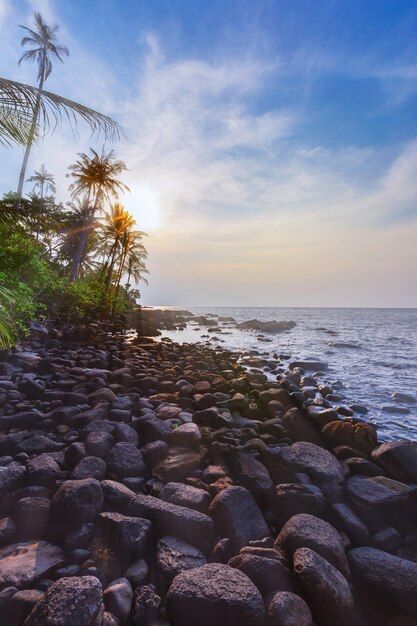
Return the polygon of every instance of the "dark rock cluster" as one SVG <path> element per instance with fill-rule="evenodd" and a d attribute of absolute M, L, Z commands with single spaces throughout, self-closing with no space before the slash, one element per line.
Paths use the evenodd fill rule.
<path fill-rule="evenodd" d="M 325 401 L 334 391 L 323 383 L 311 363 L 277 363 L 281 373 L 266 376 L 262 360 L 196 344 L 156 343 L 104 332 L 94 325 L 86 332 L 51 331 L 30 339 L 16 351 L 2 353 L 0 365 L 0 626 L 369 626 L 416 626 L 417 618 L 417 444 L 409 442 L 378 443 L 374 426 L 353 417 L 347 407 L 328 407 Z"/>

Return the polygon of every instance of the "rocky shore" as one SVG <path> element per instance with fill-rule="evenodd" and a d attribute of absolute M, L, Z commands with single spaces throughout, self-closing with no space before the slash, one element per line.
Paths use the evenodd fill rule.
<path fill-rule="evenodd" d="M 167 342 L 107 333 L 96 324 L 83 329 L 40 330 L 13 352 L 3 352 L 0 358 L 0 626 L 17 626 L 320 626 L 417 626 L 417 443 L 379 443 L 374 426 L 352 416 L 352 408 L 328 404 L 338 392 L 322 382 L 325 365 L 238 354 L 207 346 Z"/>

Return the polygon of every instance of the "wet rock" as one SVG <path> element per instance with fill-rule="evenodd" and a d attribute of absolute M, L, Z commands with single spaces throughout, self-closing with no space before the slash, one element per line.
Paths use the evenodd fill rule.
<path fill-rule="evenodd" d="M 417 616 L 417 563 L 403 559 L 383 551 L 368 547 L 359 547 L 349 551 L 348 556 L 353 575 L 363 585 L 371 589 L 383 602 L 388 598 L 397 606 L 400 611 L 409 615 Z"/>
<path fill-rule="evenodd" d="M 241 553 L 232 558 L 227 565 L 238 569 L 244 573 L 256 586 L 265 599 L 271 593 L 277 591 L 293 591 L 294 587 L 291 573 L 278 556 L 277 552 L 271 551 L 265 555 L 261 550 L 259 554 L 247 553 Z"/>
<path fill-rule="evenodd" d="M 307 548 L 299 548 L 294 554 L 293 562 L 295 574 L 312 611 L 314 620 L 321 626 L 333 626 L 337 624 L 341 626 L 358 626 L 364 624 L 357 612 L 348 582 L 340 572 L 321 556 L 311 549 Z"/>
<path fill-rule="evenodd" d="M 145 586 L 139 587 L 135 590 L 132 614 L 132 626 L 153 626 L 157 624 L 162 603 L 160 596 L 156 592 L 154 585 L 147 585 Z"/>
<path fill-rule="evenodd" d="M 350 576 L 349 568 L 340 534 L 328 523 L 323 520 L 308 514 L 298 514 L 291 518 L 284 526 L 278 536 L 274 545 L 275 547 L 283 549 L 289 558 L 299 548 L 309 548 L 313 550 L 332 564 L 346 577 Z"/>
<path fill-rule="evenodd" d="M 310 609 L 304 600 L 300 596 L 288 591 L 280 591 L 275 593 L 270 600 L 267 613 L 266 626 L 313 626 L 312 615 Z"/>
<path fill-rule="evenodd" d="M 167 590 L 175 577 L 182 572 L 199 567 L 206 564 L 206 559 L 203 553 L 196 548 L 176 538 L 167 536 L 160 539 L 157 546 L 157 564 L 163 587 Z"/>
<path fill-rule="evenodd" d="M 168 592 L 167 603 L 170 619 L 174 626 L 193 626 L 197 623 L 201 626 L 211 626 L 217 623 L 222 623 L 226 614 L 228 626 L 263 626 L 265 614 L 262 598 L 259 592 L 250 580 L 241 572 L 226 565 L 216 564 L 208 564 L 203 567 L 184 572 L 176 577 Z"/>
<path fill-rule="evenodd" d="M 61 626 L 65 624 L 71 624 L 71 626 L 94 626 L 97 617 L 101 607 L 101 584 L 97 578 L 89 576 L 63 578 L 52 584 L 48 589 L 43 598 L 35 607 L 25 622 L 25 626 Z"/>
<path fill-rule="evenodd" d="M 133 561 L 146 555 L 152 544 L 152 525 L 150 521 L 142 518 L 123 515 L 119 513 L 106 512 L 100 514 L 91 548 L 93 557 L 98 567 L 105 573 L 109 580 L 120 577 L 123 572 Z"/>
<path fill-rule="evenodd" d="M 99 481 L 103 480 L 105 477 L 107 466 L 104 460 L 98 457 L 88 456 L 81 459 L 72 472 L 71 477 L 74 480 L 80 480 L 88 478 L 93 478 Z"/>
<path fill-rule="evenodd" d="M 19 589 L 28 586 L 64 562 L 64 555 L 62 550 L 57 546 L 44 541 L 40 541 L 34 543 L 28 542 L 16 543 L 0 550 L 0 560 L 1 564 L 0 573 L 0 589 L 9 586 L 13 586 Z"/>
<path fill-rule="evenodd" d="M 304 370 L 313 371 L 324 371 L 328 369 L 328 364 L 324 362 L 318 361 L 294 361 L 289 364 L 290 369 L 300 368 Z"/>
<path fill-rule="evenodd" d="M 101 511 L 103 504 L 103 496 L 99 481 L 92 478 L 78 480 L 68 480 L 62 484 L 55 494 L 52 503 L 51 513 L 55 521 L 64 527 L 73 526 L 94 520 Z"/>
<path fill-rule="evenodd" d="M 359 422 L 355 420 L 346 419 L 331 422 L 324 426 L 321 432 L 324 439 L 330 447 L 334 447 L 342 445 L 347 445 L 369 454 L 377 445 L 377 433 L 375 427 L 371 424 L 363 422 Z"/>
<path fill-rule="evenodd" d="M 231 540 L 232 549 L 237 552 L 251 541 L 265 538 L 270 536 L 269 530 L 258 506 L 249 491 L 242 487 L 230 487 L 217 495 L 212 502 L 210 506 L 210 512 L 215 522 L 217 532 L 223 537 L 227 537 Z"/>
<path fill-rule="evenodd" d="M 210 494 L 206 490 L 176 482 L 170 482 L 161 490 L 160 498 L 166 502 L 193 509 L 202 513 L 207 513 L 209 509 L 211 498 Z"/>
<path fill-rule="evenodd" d="M 196 452 L 188 451 L 187 452 L 171 450 L 169 454 L 159 463 L 154 468 L 152 473 L 165 482 L 177 481 L 181 481 L 199 467 L 201 460 L 200 454 Z"/>
<path fill-rule="evenodd" d="M 141 476 L 146 473 L 146 466 L 141 453 L 136 446 L 130 443 L 121 442 L 114 445 L 110 452 L 105 458 L 109 471 L 119 479 Z"/>
<path fill-rule="evenodd" d="M 386 470 L 390 477 L 401 482 L 417 482 L 417 442 L 405 441 L 384 443 L 373 450 L 372 455 L 372 460 Z"/>
<path fill-rule="evenodd" d="M 133 591 L 129 581 L 125 578 L 121 577 L 113 581 L 103 592 L 103 600 L 106 610 L 112 613 L 121 623 L 126 623 L 131 613 L 133 598 Z"/>
<path fill-rule="evenodd" d="M 250 320 L 236 324 L 237 328 L 245 330 L 254 330 L 264 332 L 276 333 L 286 331 L 293 329 L 296 325 L 296 323 L 292 321 L 277 321 L 273 320 L 269 321 L 262 321 L 255 319 Z"/>
<path fill-rule="evenodd" d="M 37 539 L 42 538 L 46 532 L 48 524 L 50 508 L 50 500 L 40 497 L 23 497 L 15 505 L 14 513 L 17 529 L 18 538 L 22 540 Z"/>
<path fill-rule="evenodd" d="M 115 509 L 131 515 L 145 517 L 153 522 L 159 535 L 168 535 L 177 537 L 199 548 L 205 553 L 211 550 L 214 542 L 214 529 L 212 519 L 208 516 L 191 509 L 168 503 L 154 497 L 135 494 L 121 484 L 107 480 L 101 483 L 107 508 Z"/>

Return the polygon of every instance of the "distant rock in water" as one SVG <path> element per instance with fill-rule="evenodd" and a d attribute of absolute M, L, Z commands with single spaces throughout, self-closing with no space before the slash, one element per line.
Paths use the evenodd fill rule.
<path fill-rule="evenodd" d="M 293 321 L 265 321 L 265 322 L 255 319 L 251 320 L 240 323 L 237 324 L 237 328 L 245 330 L 251 330 L 274 333 L 278 332 L 287 331 L 293 329 L 297 324 Z"/>
<path fill-rule="evenodd" d="M 328 342 L 329 346 L 337 348 L 361 349 L 363 347 L 357 344 L 345 342 L 339 342 L 332 341 Z"/>

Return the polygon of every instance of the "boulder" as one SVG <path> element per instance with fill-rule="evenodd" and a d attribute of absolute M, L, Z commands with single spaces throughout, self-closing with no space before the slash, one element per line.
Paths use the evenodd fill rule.
<path fill-rule="evenodd" d="M 117 618 L 118 622 L 125 623 L 129 619 L 132 607 L 133 597 L 133 591 L 129 581 L 125 578 L 121 577 L 112 581 L 110 585 L 103 591 L 103 600 L 105 608 L 113 615 Z"/>
<path fill-rule="evenodd" d="M 182 572 L 199 567 L 207 563 L 205 556 L 200 550 L 176 538 L 167 536 L 160 539 L 157 546 L 157 564 L 160 576 L 164 589 L 167 590 L 175 577 Z"/>
<path fill-rule="evenodd" d="M 373 450 L 372 455 L 372 460 L 386 470 L 390 477 L 401 482 L 417 482 L 417 442 L 407 441 L 394 442 L 384 443 Z"/>
<path fill-rule="evenodd" d="M 310 548 L 316 552 L 334 566 L 346 577 L 350 577 L 349 567 L 347 561 L 341 536 L 335 528 L 323 520 L 308 514 L 299 514 L 294 516 L 284 525 L 275 542 L 274 547 L 283 549 L 288 557 L 292 557 L 293 553 L 299 548 Z"/>
<path fill-rule="evenodd" d="M 288 591 L 275 592 L 269 602 L 267 613 L 266 626 L 313 626 L 312 615 L 309 607 L 306 603 L 300 596 Z"/>
<path fill-rule="evenodd" d="M 104 512 L 99 515 L 97 522 L 96 530 L 91 547 L 91 553 L 97 565 L 106 575 L 109 580 L 120 577 L 124 570 L 131 565 L 133 561 L 146 555 L 152 545 L 152 525 L 149 520 L 110 512 Z"/>
<path fill-rule="evenodd" d="M 28 482 L 31 484 L 41 485 L 49 488 L 53 486 L 60 477 L 61 474 L 59 466 L 55 460 L 48 454 L 41 454 L 41 455 L 30 460 L 27 464 L 27 468 Z"/>
<path fill-rule="evenodd" d="M 44 575 L 56 568 L 64 562 L 64 554 L 60 547 L 44 541 L 34 542 L 23 542 L 10 545 L 0 551 L 0 589 L 6 587 L 13 586 L 19 589 L 26 587 L 37 581 Z"/>
<path fill-rule="evenodd" d="M 35 496 L 30 496 L 19 499 L 14 508 L 14 515 L 16 523 L 18 536 L 20 540 L 38 539 L 43 537 L 46 532 L 48 524 L 50 508 L 50 503 L 49 499 Z"/>
<path fill-rule="evenodd" d="M 109 453 L 105 458 L 109 472 L 113 473 L 119 480 L 129 477 L 143 476 L 146 472 L 146 465 L 140 451 L 134 444 L 124 442 L 120 442 L 115 444 Z"/>
<path fill-rule="evenodd" d="M 162 603 L 160 596 L 156 592 L 154 585 L 146 585 L 137 588 L 134 593 L 134 600 L 132 614 L 132 626 L 152 626 L 157 624 Z"/>
<path fill-rule="evenodd" d="M 324 496 L 319 488 L 311 484 L 284 483 L 277 485 L 275 490 L 276 496 L 273 512 L 281 525 L 283 525 L 292 517 L 297 514 L 303 513 L 307 513 L 323 519 L 326 517 L 326 508 Z"/>
<path fill-rule="evenodd" d="M 228 537 L 231 542 L 232 549 L 236 553 L 251 541 L 263 539 L 270 536 L 270 532 L 259 508 L 250 492 L 243 487 L 237 486 L 227 488 L 218 494 L 213 500 L 210 506 L 210 512 L 214 520 L 218 534 L 222 537 Z"/>
<path fill-rule="evenodd" d="M 78 480 L 68 480 L 64 482 L 56 492 L 52 501 L 51 513 L 53 518 L 56 523 L 65 527 L 70 527 L 94 520 L 101 511 L 103 503 L 103 496 L 99 481 L 92 478 Z"/>
<path fill-rule="evenodd" d="M 417 616 L 417 563 L 409 561 L 380 550 L 368 547 L 359 547 L 349 551 L 348 556 L 353 576 L 363 585 L 370 589 L 379 597 L 381 602 L 385 602 L 387 598 L 396 606 L 398 610 L 409 615 Z"/>
<path fill-rule="evenodd" d="M 350 587 L 345 577 L 325 559 L 314 551 L 308 548 L 300 548 L 295 551 L 293 559 L 294 571 L 304 596 L 307 600 L 312 611 L 314 620 L 321 626 L 360 626 L 365 625 L 355 606 Z"/>
<path fill-rule="evenodd" d="M 324 446 L 324 442 L 319 432 L 312 424 L 306 415 L 305 412 L 298 408 L 290 408 L 284 415 L 282 419 L 283 424 L 289 432 L 293 440 L 298 441 L 310 442 L 319 446 Z"/>
<path fill-rule="evenodd" d="M 245 574 L 226 565 L 211 563 L 198 568 L 181 573 L 174 580 L 167 595 L 167 605 L 169 617 L 173 626 L 210 626 L 227 623 L 228 626 L 263 626 L 265 617 L 264 603 L 258 590 Z"/>
<path fill-rule="evenodd" d="M 265 599 L 270 593 L 278 591 L 294 591 L 294 586 L 292 576 L 290 572 L 279 557 L 276 551 L 268 551 L 266 555 L 262 553 L 262 548 L 258 554 L 242 552 L 234 557 L 229 561 L 228 565 L 242 571 L 256 586 Z"/>
<path fill-rule="evenodd" d="M 170 482 L 165 485 L 160 494 L 160 498 L 166 502 L 193 509 L 202 513 L 208 513 L 211 500 L 211 496 L 206 490 L 182 483 L 174 482 Z"/>
<path fill-rule="evenodd" d="M 126 487 L 117 482 L 106 480 L 101 483 L 105 499 L 106 508 L 120 511 L 126 514 L 146 518 L 153 522 L 159 535 L 168 535 L 177 537 L 200 549 L 205 553 L 210 551 L 214 542 L 214 528 L 212 519 L 208 516 L 188 508 L 172 504 L 151 496 L 135 494 Z"/>
<path fill-rule="evenodd" d="M 93 478 L 99 481 L 103 480 L 105 477 L 107 467 L 106 462 L 102 459 L 98 457 L 92 456 L 87 456 L 80 460 L 72 472 L 71 477 L 74 480 L 80 480 L 88 478 Z"/>
<path fill-rule="evenodd" d="M 13 595 L 8 604 L 8 617 L 7 626 L 21 626 L 25 621 L 25 620 L 31 612 L 36 604 L 41 601 L 44 595 L 44 592 L 36 589 L 26 589 L 17 592 Z"/>
<path fill-rule="evenodd" d="M 181 446 L 193 448 L 198 448 L 201 442 L 201 435 L 199 427 L 194 423 L 186 423 L 173 430 L 171 434 L 171 444 L 174 446 Z"/>
<path fill-rule="evenodd" d="M 78 626 L 94 626 L 101 607 L 101 584 L 97 578 L 90 576 L 62 578 L 50 586 L 42 599 L 34 608 L 25 622 L 25 626 L 61 626 L 65 625 Z"/>
<path fill-rule="evenodd" d="M 201 461 L 201 457 L 199 453 L 192 451 L 187 451 L 185 452 L 180 449 L 178 450 L 173 449 L 167 456 L 154 467 L 153 472 L 155 476 L 156 476 L 165 482 L 176 481 L 181 481 L 199 467 Z"/>

